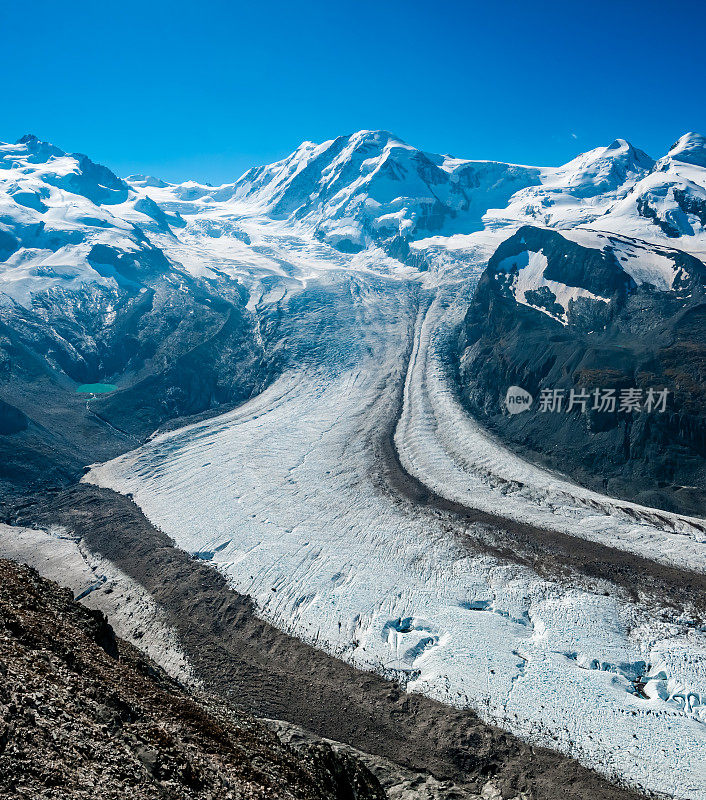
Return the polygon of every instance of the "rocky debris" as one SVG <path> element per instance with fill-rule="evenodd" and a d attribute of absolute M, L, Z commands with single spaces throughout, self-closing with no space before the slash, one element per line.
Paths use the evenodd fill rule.
<path fill-rule="evenodd" d="M 349 753 L 339 753 L 326 743 L 314 743 L 296 752 L 283 744 L 272 731 L 221 701 L 190 694 L 132 646 L 117 638 L 105 617 L 74 602 L 71 592 L 45 580 L 28 567 L 0 559 L 0 796 L 7 798 L 78 800 L 97 798 L 239 800 L 247 798 L 295 798 L 303 800 L 382 800 L 386 795 L 371 772 Z"/>
<path fill-rule="evenodd" d="M 504 794 L 493 779 L 488 780 L 479 792 L 473 788 L 458 782 L 447 780 L 440 780 L 428 773 L 407 769 L 387 759 L 362 752 L 342 743 L 318 739 L 304 729 L 282 721 L 266 720 L 267 724 L 274 729 L 281 740 L 300 752 L 306 752 L 314 743 L 324 741 L 338 756 L 347 755 L 363 763 L 376 776 L 390 800 L 528 800 L 528 795 L 523 792 L 511 796 Z"/>

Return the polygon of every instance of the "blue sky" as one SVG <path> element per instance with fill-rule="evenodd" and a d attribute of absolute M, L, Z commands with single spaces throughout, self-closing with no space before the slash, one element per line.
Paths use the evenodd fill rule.
<path fill-rule="evenodd" d="M 70 151 L 82 151 L 120 173 L 147 172 L 172 180 L 195 179 L 220 182 L 236 179 L 247 167 L 279 159 L 305 139 L 320 141 L 363 128 L 386 128 L 421 149 L 473 158 L 487 158 L 545 165 L 560 163 L 583 151 L 623 136 L 657 157 L 687 129 L 706 133 L 705 3 L 599 2 L 390 2 L 237 2 L 210 1 L 24 2 L 5 0 L 0 5 L 0 72 L 4 94 L 0 114 L 0 140 L 13 140 L 29 131 Z"/>

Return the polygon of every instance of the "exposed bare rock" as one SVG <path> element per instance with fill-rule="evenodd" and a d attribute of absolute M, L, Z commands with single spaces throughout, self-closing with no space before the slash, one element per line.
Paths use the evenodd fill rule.
<path fill-rule="evenodd" d="M 103 615 L 75 603 L 71 592 L 45 580 L 28 567 L 0 559 L 0 797 L 51 798 L 55 800 L 79 800 L 95 798 L 241 800 L 248 798 L 300 798 L 304 800 L 382 800 L 385 796 L 376 778 L 350 754 L 337 754 L 329 745 L 318 744 L 298 753 L 283 745 L 273 732 L 220 701 L 193 696 L 130 645 L 118 639 Z"/>

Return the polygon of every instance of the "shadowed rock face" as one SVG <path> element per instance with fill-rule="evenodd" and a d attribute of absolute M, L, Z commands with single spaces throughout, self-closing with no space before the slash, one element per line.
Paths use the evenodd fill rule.
<path fill-rule="evenodd" d="M 480 280 L 460 335 L 459 384 L 468 409 L 524 454 L 567 474 L 592 488 L 635 501 L 692 514 L 706 514 L 706 389 L 706 304 L 703 264 L 682 252 L 673 254 L 679 282 L 671 292 L 658 291 L 648 284 L 636 285 L 608 248 L 604 251 L 581 247 L 552 231 L 524 228 L 499 247 Z M 543 277 L 570 287 L 584 287 L 607 299 L 570 301 L 565 325 L 533 294 L 526 295 L 526 304 L 518 302 L 512 291 L 512 280 L 500 269 L 508 257 L 524 249 L 545 254 L 548 263 Z M 603 412 L 592 409 L 593 399 L 584 414 L 579 407 L 568 413 L 539 413 L 536 401 L 543 389 L 562 389 L 568 398 L 571 389 L 623 389 L 669 389 L 666 412 Z M 533 394 L 536 403 L 528 413 L 509 415 L 503 406 L 507 388 L 516 384 Z"/>
<path fill-rule="evenodd" d="M 31 489 L 41 471 L 41 482 L 60 483 L 78 478 L 84 465 L 129 449 L 168 419 L 193 415 L 222 404 L 237 403 L 259 389 L 266 377 L 260 365 L 261 354 L 252 334 L 252 322 L 237 291 L 220 298 L 189 280 L 189 291 L 181 291 L 168 280 L 158 279 L 139 292 L 88 290 L 83 294 L 43 297 L 41 313 L 30 313 L 20 308 L 0 309 L 0 463 L 0 493 Z M 97 397 L 76 393 L 76 384 L 117 383 L 119 391 Z"/>
<path fill-rule="evenodd" d="M 385 793 L 372 773 L 350 754 L 336 752 L 326 744 L 314 743 L 295 754 L 269 730 L 223 701 L 189 694 L 132 646 L 116 638 L 104 616 L 74 603 L 71 592 L 41 578 L 34 570 L 0 559 L 0 793 L 3 797 L 116 798 L 214 798 L 296 798 L 300 800 L 384 800 Z"/>

